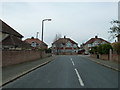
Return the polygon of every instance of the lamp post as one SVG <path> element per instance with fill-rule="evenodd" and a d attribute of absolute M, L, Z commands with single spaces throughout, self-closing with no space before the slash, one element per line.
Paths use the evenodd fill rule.
<path fill-rule="evenodd" d="M 45 19 L 43 20 L 42 21 L 42 38 L 41 39 L 43 43 L 43 33 L 44 25 L 44 21 L 51 21 L 53 19 Z"/>
<path fill-rule="evenodd" d="M 43 33 L 44 25 L 44 21 L 51 21 L 51 19 L 43 19 L 42 22 L 42 35 L 41 39 L 42 41 L 41 45 L 41 49 L 43 49 Z M 41 58 L 43 58 L 43 52 L 41 52 Z"/>

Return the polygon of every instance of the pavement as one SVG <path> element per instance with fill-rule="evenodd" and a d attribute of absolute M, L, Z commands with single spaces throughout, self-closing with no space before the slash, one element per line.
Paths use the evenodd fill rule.
<path fill-rule="evenodd" d="M 103 60 L 91 57 L 89 56 L 91 55 L 79 55 L 82 57 L 87 58 L 92 61 L 99 64 L 112 69 L 118 71 L 120 71 L 120 63 L 113 61 L 107 60 Z"/>
<path fill-rule="evenodd" d="M 26 62 L 19 64 L 13 65 L 6 67 L 2 68 L 2 83 L 0 83 L 0 86 L 3 86 L 21 77 L 34 70 L 50 62 L 55 59 L 55 56 L 50 56 L 52 57 L 43 58 L 45 59 L 40 59 L 32 61 Z"/>
<path fill-rule="evenodd" d="M 105 67 L 102 65 L 96 63 L 90 60 L 89 57 L 76 55 L 58 55 L 60 56 L 56 56 L 56 57 L 54 60 L 47 64 L 41 67 L 36 69 L 29 73 L 11 82 L 3 86 L 3 90 L 5 88 L 118 88 L 118 71 Z"/>

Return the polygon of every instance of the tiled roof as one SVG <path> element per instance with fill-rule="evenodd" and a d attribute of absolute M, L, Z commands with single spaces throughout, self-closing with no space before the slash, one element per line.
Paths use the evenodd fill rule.
<path fill-rule="evenodd" d="M 0 19 L 0 28 L 1 26 L 0 31 L 2 31 L 4 33 L 5 33 L 17 36 L 18 37 L 22 38 L 23 36 L 11 27 Z M 1 30 L 1 29 L 2 29 L 3 30 Z"/>
<path fill-rule="evenodd" d="M 69 38 L 59 38 L 59 39 L 52 43 L 52 44 L 59 43 L 67 43 L 69 41 L 73 44 L 77 44 L 77 43 Z"/>
<path fill-rule="evenodd" d="M 91 38 L 91 39 L 87 41 L 84 45 L 93 43 L 95 41 L 99 41 L 101 44 L 104 40 L 104 42 L 110 43 L 109 42 L 101 38 Z"/>
<path fill-rule="evenodd" d="M 24 41 L 30 44 L 33 42 L 38 43 L 36 44 L 41 44 L 42 42 L 43 41 L 41 41 L 37 38 L 29 38 L 25 40 Z M 45 46 L 49 46 L 47 44 L 43 42 L 43 43 Z"/>
<path fill-rule="evenodd" d="M 73 44 L 77 44 L 77 43 L 69 38 L 67 38 L 68 40 L 69 41 Z"/>
<path fill-rule="evenodd" d="M 6 46 L 12 46 L 25 47 L 30 47 L 30 45 L 18 38 L 12 35 L 9 35 L 9 36 L 5 38 L 2 42 L 2 45 L 4 46 L 8 45 Z"/>

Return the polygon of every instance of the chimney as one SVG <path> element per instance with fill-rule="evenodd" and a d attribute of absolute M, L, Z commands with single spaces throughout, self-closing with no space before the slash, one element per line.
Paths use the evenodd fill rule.
<path fill-rule="evenodd" d="M 34 39 L 34 37 L 31 37 L 31 39 Z"/>
<path fill-rule="evenodd" d="M 39 31 L 38 33 L 37 31 L 36 36 L 36 40 L 38 37 Z"/>
<path fill-rule="evenodd" d="M 64 36 L 64 40 L 66 37 L 67 36 Z"/>
<path fill-rule="evenodd" d="M 98 37 L 99 36 L 95 36 L 96 40 Z"/>

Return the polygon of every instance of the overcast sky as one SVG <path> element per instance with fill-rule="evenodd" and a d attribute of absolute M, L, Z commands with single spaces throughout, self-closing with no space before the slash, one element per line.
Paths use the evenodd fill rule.
<path fill-rule="evenodd" d="M 61 34 L 62 36 L 66 35 L 66 37 L 71 38 L 71 39 L 76 41 L 79 45 L 82 43 L 84 43 L 91 38 L 95 37 L 95 35 L 109 41 L 108 38 L 110 34 L 108 34 L 109 29 L 112 25 L 111 26 L 110 21 L 119 19 L 118 18 L 118 3 L 116 2 L 5 2 L 1 4 L 2 6 L 2 16 L 0 16 L 0 18 L 8 24 L 13 28 L 24 36 L 23 40 L 27 38 L 31 38 L 32 36 L 36 37 L 36 33 L 39 32 L 39 39 L 41 39 L 41 23 L 43 19 L 47 19 L 48 18 L 52 19 L 52 21 L 45 21 L 44 24 L 44 41 L 50 46 L 54 39 L 56 34 Z"/>

